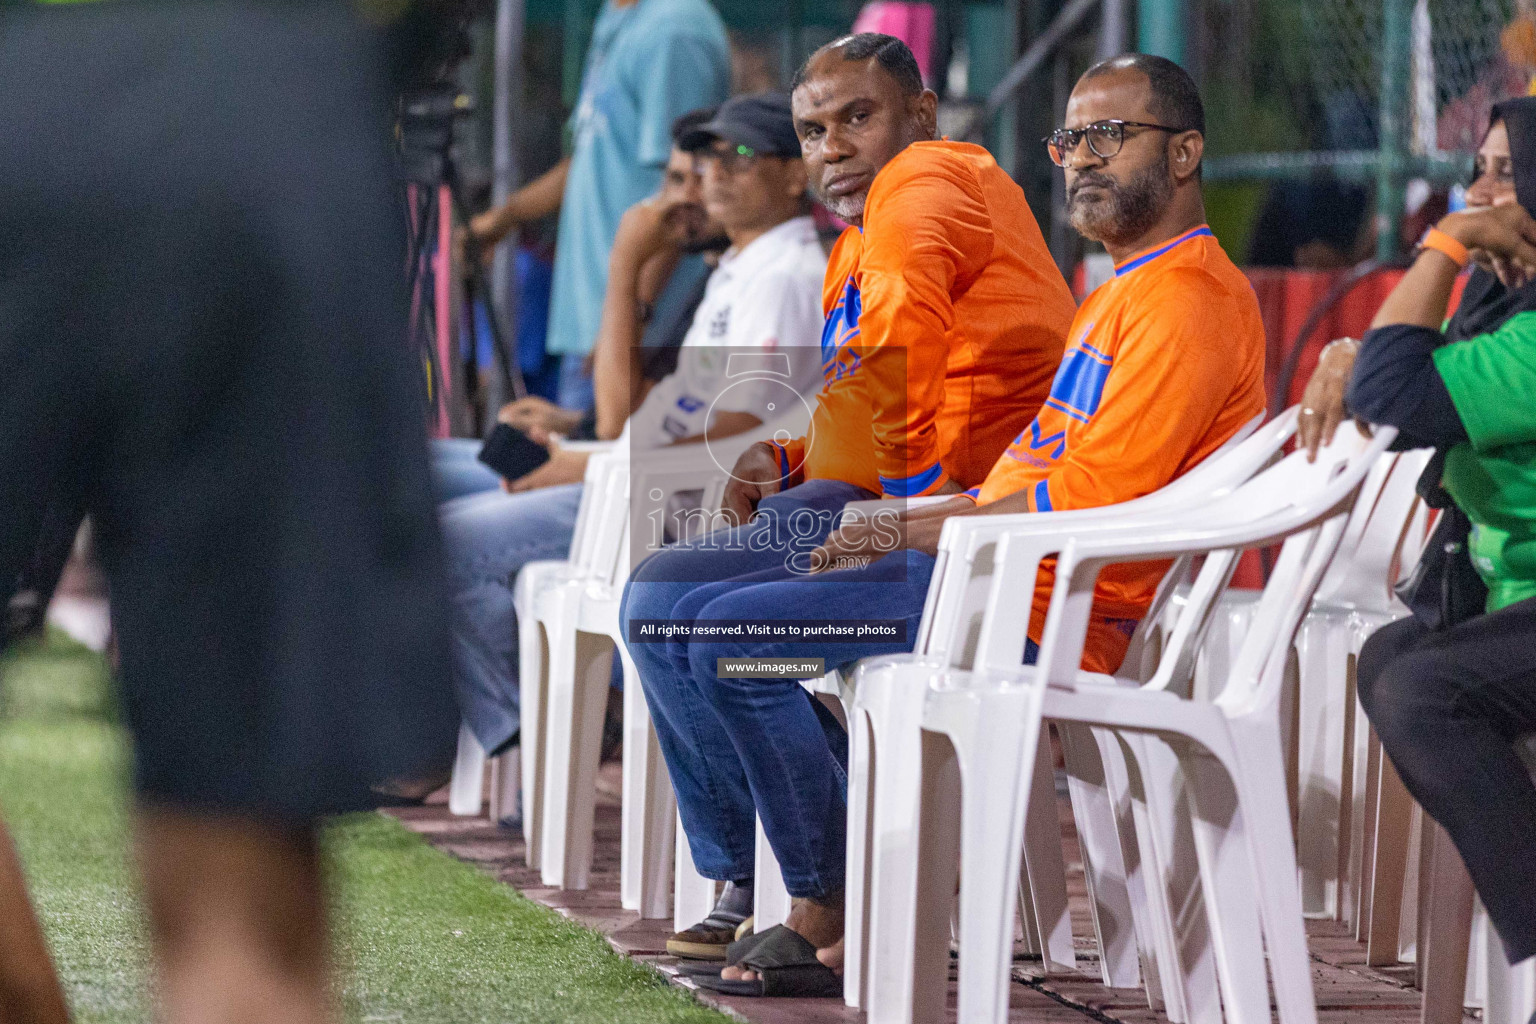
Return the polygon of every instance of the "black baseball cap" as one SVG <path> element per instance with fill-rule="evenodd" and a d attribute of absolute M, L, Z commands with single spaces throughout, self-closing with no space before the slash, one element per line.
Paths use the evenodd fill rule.
<path fill-rule="evenodd" d="M 718 139 L 737 145 L 749 147 L 759 154 L 787 158 L 800 158 L 801 147 L 794 129 L 789 96 L 783 93 L 765 92 L 734 97 L 722 104 L 712 119 L 680 135 L 677 140 L 678 148 L 690 152 L 705 148 Z"/>

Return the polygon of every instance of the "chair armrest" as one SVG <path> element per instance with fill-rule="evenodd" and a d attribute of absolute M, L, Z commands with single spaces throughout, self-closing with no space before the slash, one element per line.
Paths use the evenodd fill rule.
<path fill-rule="evenodd" d="M 1397 432 L 1383 427 L 1364 448 L 1351 439 L 1335 440 L 1331 456 L 1309 465 L 1298 452 L 1249 488 L 1178 509 L 1160 508 L 1137 515 L 1126 505 L 1105 507 L 1095 519 L 1067 519 L 1071 512 L 1039 514 L 998 534 L 991 590 L 976 663 L 1002 667 L 1022 659 L 1023 637 L 1033 601 L 1033 588 L 1017 583 L 1036 580 L 1041 560 L 1056 554 L 1058 562 L 1050 615 L 1064 614 L 1067 628 L 1051 680 L 1062 679 L 1067 649 L 1075 644 L 1079 657 L 1096 578 L 1103 566 L 1124 562 L 1147 561 L 1269 545 L 1349 508 L 1371 463 L 1384 452 Z M 1296 486 L 1316 488 L 1300 505 L 1286 501 Z M 1255 514 L 1254 501 L 1273 502 L 1272 511 Z M 1062 527 L 1054 530 L 1043 528 L 1051 518 Z M 1344 472 L 1346 463 L 1354 463 L 1357 472 Z"/>
<path fill-rule="evenodd" d="M 1255 427 L 1259 417 L 1245 425 L 1234 438 L 1185 474 L 1161 489 L 1124 503 L 1096 508 L 1042 513 L 1017 513 L 955 517 L 947 524 L 941 545 L 952 551 L 968 552 L 971 557 L 983 545 L 995 542 L 999 536 L 1016 528 L 1040 523 L 1042 529 L 1060 530 L 1107 515 L 1115 517 L 1194 507 L 1231 491 L 1270 463 L 1296 431 L 1299 407 L 1292 407 L 1261 427 Z"/>

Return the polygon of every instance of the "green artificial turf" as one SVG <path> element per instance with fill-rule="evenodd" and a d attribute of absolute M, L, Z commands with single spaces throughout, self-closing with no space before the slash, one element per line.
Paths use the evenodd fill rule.
<path fill-rule="evenodd" d="M 326 845 L 333 886 L 338 986 L 348 1021 L 465 1024 L 481 1022 L 690 1022 L 722 1024 L 727 1018 L 698 1004 L 650 970 L 614 954 L 602 938 L 529 901 L 485 874 L 434 849 L 391 819 L 359 814 L 330 827 Z M 125 783 L 126 748 L 115 714 L 107 672 L 98 656 L 55 634 L 44 643 L 11 653 L 0 665 L 0 805 L 18 846 L 74 1013 L 80 1024 L 149 1020 L 148 952 L 129 859 Z"/>

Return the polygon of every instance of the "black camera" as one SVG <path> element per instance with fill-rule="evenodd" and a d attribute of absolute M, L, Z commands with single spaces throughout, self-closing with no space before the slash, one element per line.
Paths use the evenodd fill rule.
<path fill-rule="evenodd" d="M 452 81 L 448 80 L 415 87 L 402 94 L 399 107 L 398 138 L 403 176 L 407 181 L 430 186 L 445 181 L 445 161 L 454 138 L 454 126 L 457 121 L 473 112 L 474 101 Z"/>

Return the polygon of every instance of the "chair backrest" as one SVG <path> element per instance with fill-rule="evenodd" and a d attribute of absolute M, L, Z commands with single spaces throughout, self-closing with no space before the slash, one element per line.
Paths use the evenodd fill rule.
<path fill-rule="evenodd" d="M 1297 631 L 1333 561 L 1340 552 L 1355 508 L 1378 462 L 1397 463 L 1396 457 L 1382 457 L 1395 431 L 1384 429 L 1371 441 L 1352 431 L 1341 431 L 1313 465 L 1298 451 L 1211 509 L 1210 526 L 1225 518 L 1236 525 L 1246 519 L 1252 524 L 1232 533 L 1233 545 L 1208 555 L 1151 686 L 1186 684 L 1185 675 L 1192 674 L 1194 658 L 1242 548 L 1284 539 L 1281 551 L 1253 614 L 1252 622 L 1234 660 L 1229 677 L 1216 701 L 1235 713 L 1277 715 L 1290 650 Z"/>
<path fill-rule="evenodd" d="M 620 453 L 613 451 L 599 451 L 589 456 L 584 476 L 583 490 L 579 504 L 567 561 L 575 572 L 585 576 L 590 570 L 598 524 L 601 520 L 600 510 L 606 493 L 606 481 L 621 458 Z"/>
<path fill-rule="evenodd" d="M 629 574 L 628 551 L 630 492 L 630 464 L 628 458 L 618 458 L 607 470 L 601 484 L 600 504 L 594 507 L 595 523 L 588 581 L 603 587 L 621 586 Z"/>
<path fill-rule="evenodd" d="M 797 407 L 766 423 L 739 434 L 710 441 L 704 444 L 672 445 L 633 454 L 631 472 L 634 501 L 630 514 L 633 532 L 630 562 L 637 562 L 659 548 L 664 535 L 684 536 L 684 524 L 667 523 L 672 498 L 680 492 L 701 491 L 699 510 L 708 517 L 718 510 L 731 469 L 741 454 L 755 442 L 777 438 L 783 440 L 804 436 L 809 428 L 809 408 L 801 402 Z"/>
<path fill-rule="evenodd" d="M 1317 601 L 1363 610 L 1386 611 L 1393 605 L 1391 566 L 1399 550 L 1410 550 L 1415 557 L 1423 539 L 1405 535 L 1414 522 L 1420 504 L 1415 486 L 1433 452 L 1423 449 L 1382 458 L 1367 477 L 1345 530 L 1340 551 L 1318 589 Z"/>
<path fill-rule="evenodd" d="M 1277 715 L 1280 683 L 1290 642 L 1343 535 L 1344 525 L 1364 478 L 1397 432 L 1387 427 L 1370 441 L 1343 430 L 1312 464 L 1299 452 L 1287 457 L 1228 494 L 1178 516 L 1140 517 L 1087 532 L 1060 543 L 1060 556 L 1040 658 L 1051 685 L 1073 686 L 1091 617 L 1094 584 L 1105 565 L 1152 558 L 1205 555 L 1205 563 L 1183 607 L 1149 688 L 1178 689 L 1193 670 L 1193 654 L 1202 640 L 1239 553 L 1245 548 L 1285 542 L 1220 702 L 1245 702 Z M 1003 552 L 1010 572 L 1026 558 L 1048 549 L 1048 542 L 1038 538 L 1021 542 L 1025 553 Z"/>
<path fill-rule="evenodd" d="M 1262 427 L 1263 414 L 1246 423 L 1233 437 L 1190 471 L 1152 494 L 1118 505 L 1080 511 L 968 518 L 969 542 L 964 550 L 953 550 L 942 542 L 917 633 L 916 652 L 941 658 L 954 667 L 973 668 L 976 646 L 993 590 L 993 556 L 997 537 L 1011 525 L 1037 524 L 1043 529 L 1069 529 L 1072 523 L 1195 506 L 1227 493 L 1272 461 L 1294 435 L 1299 411 L 1293 407 Z M 1171 584 L 1160 590 L 1157 602 L 1159 610 L 1171 591 Z M 1144 629 L 1131 640 L 1138 650 L 1145 641 Z M 1027 623 L 1018 624 L 1020 647 Z M 1179 565 L 1181 575 L 1188 566 Z"/>

